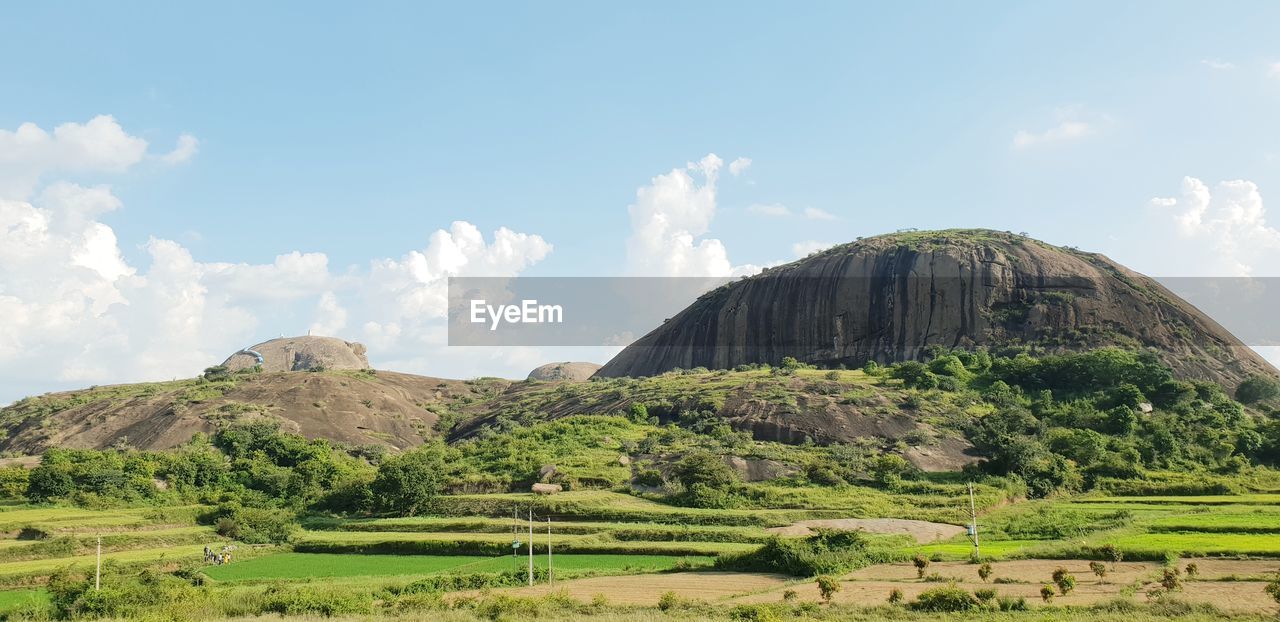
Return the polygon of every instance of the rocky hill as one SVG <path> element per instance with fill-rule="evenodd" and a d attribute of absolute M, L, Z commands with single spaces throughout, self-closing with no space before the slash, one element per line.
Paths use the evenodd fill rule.
<path fill-rule="evenodd" d="M 919 358 L 929 346 L 1011 348 L 1050 352 L 1110 346 L 1151 350 L 1180 377 L 1211 380 L 1231 389 L 1252 373 L 1276 373 L 1266 362 L 1206 315 L 1153 280 L 1099 255 L 1054 246 L 1019 235 L 983 230 L 950 230 L 882 235 L 842 245 L 712 291 L 623 351 L 596 373 L 597 377 L 650 376 L 677 368 L 727 368 L 750 363 L 778 364 L 785 356 L 819 366 L 860 366 L 870 360 L 887 363 Z"/>
<path fill-rule="evenodd" d="M 238 351 L 226 359 L 222 365 L 232 371 L 260 366 L 263 371 L 277 372 L 284 371 L 310 371 L 318 369 L 344 369 L 355 370 L 370 368 L 364 344 L 345 341 L 339 338 L 309 335 L 296 337 L 280 337 Z"/>
<path fill-rule="evenodd" d="M 556 381 L 586 381 L 601 367 L 599 364 L 587 362 L 561 362 L 557 363 L 550 363 L 537 367 L 528 374 L 527 380 Z"/>
<path fill-rule="evenodd" d="M 349 445 L 380 445 L 401 448 L 418 445 L 430 436 L 439 415 L 454 401 L 492 394 L 492 390 L 471 382 L 433 378 L 390 372 L 356 371 L 298 372 L 247 372 L 169 382 L 106 386 L 24 399 L 0 411 L 0 451 L 12 454 L 38 453 L 49 447 L 94 448 L 125 446 L 146 449 L 165 449 L 181 444 L 200 432 L 208 433 L 229 422 L 263 417 L 279 421 L 284 430 L 314 438 L 326 438 Z"/>

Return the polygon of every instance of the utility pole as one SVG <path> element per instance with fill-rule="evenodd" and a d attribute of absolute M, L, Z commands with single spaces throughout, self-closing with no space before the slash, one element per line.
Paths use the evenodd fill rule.
<path fill-rule="evenodd" d="M 548 577 L 549 586 L 553 586 L 554 584 L 552 549 L 551 519 L 548 516 L 547 521 L 547 533 Z"/>
<path fill-rule="evenodd" d="M 533 545 L 533 531 L 532 510 L 530 506 L 529 512 L 528 533 L 529 540 L 528 547 L 528 571 L 529 585 L 531 588 L 534 584 L 534 568 Z"/>
<path fill-rule="evenodd" d="M 969 481 L 968 487 L 971 523 L 970 521 L 969 529 L 974 548 L 974 558 L 980 558 L 980 551 L 976 507 L 974 500 L 973 485 Z"/>
<path fill-rule="evenodd" d="M 97 553 L 96 560 L 95 583 L 95 591 L 100 591 L 101 563 L 101 538 L 100 534 L 97 538 Z"/>

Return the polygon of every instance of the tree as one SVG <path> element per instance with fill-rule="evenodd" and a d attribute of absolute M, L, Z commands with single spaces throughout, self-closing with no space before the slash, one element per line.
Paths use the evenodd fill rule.
<path fill-rule="evenodd" d="M 1100 548 L 1099 551 L 1104 558 L 1112 563 L 1111 571 L 1114 571 L 1117 564 L 1124 560 L 1124 556 L 1123 552 L 1119 547 L 1114 544 L 1107 544 Z"/>
<path fill-rule="evenodd" d="M 979 567 L 977 572 L 980 578 L 983 582 L 987 582 L 992 574 L 993 573 L 993 569 L 990 563 L 982 563 Z"/>
<path fill-rule="evenodd" d="M 917 571 L 918 577 L 919 578 L 923 579 L 926 571 L 930 564 L 930 560 L 922 555 L 916 555 L 912 561 Z"/>
<path fill-rule="evenodd" d="M 29 475 L 26 496 L 32 503 L 41 503 L 69 495 L 74 489 L 74 483 L 68 470 L 57 465 L 42 464 L 32 469 Z"/>
<path fill-rule="evenodd" d="M 890 375 L 892 378 L 902 380 L 903 386 L 908 388 L 931 389 L 937 387 L 937 379 L 924 364 L 916 361 L 906 361 L 894 367 Z"/>
<path fill-rule="evenodd" d="M 676 480 L 682 484 L 687 490 L 691 490 L 698 484 L 714 490 L 724 490 L 737 482 L 737 474 L 716 455 L 706 451 L 697 451 L 687 455 L 678 462 L 673 471 Z"/>
<path fill-rule="evenodd" d="M 1278 573 L 1275 579 L 1274 579 L 1267 584 L 1264 589 L 1266 593 L 1272 597 L 1280 605 L 1280 573 Z"/>
<path fill-rule="evenodd" d="M 630 405 L 628 411 L 628 418 L 635 423 L 643 424 L 648 422 L 649 416 L 647 406 L 643 403 L 635 402 Z"/>
<path fill-rule="evenodd" d="M 1104 579 L 1108 571 L 1106 566 L 1104 563 L 1097 561 L 1091 561 L 1089 564 L 1090 570 L 1098 577 L 1100 581 Z"/>
<path fill-rule="evenodd" d="M 822 599 L 829 604 L 834 594 L 840 591 L 841 587 L 839 580 L 829 575 L 821 575 L 816 578 L 817 586 L 820 592 Z"/>
<path fill-rule="evenodd" d="M 1070 574 L 1065 574 L 1058 579 L 1054 580 L 1061 594 L 1064 596 L 1071 592 L 1074 588 L 1076 584 L 1076 580 L 1074 576 Z"/>
<path fill-rule="evenodd" d="M 424 510 L 427 506 L 441 491 L 448 473 L 450 462 L 447 448 L 439 443 L 430 443 L 386 460 L 380 465 L 370 488 L 381 511 L 408 516 L 415 515 Z"/>
<path fill-rule="evenodd" d="M 876 482 L 884 486 L 892 486 L 898 484 L 904 475 L 911 471 L 912 465 L 900 455 L 887 453 L 880 456 L 872 467 L 872 475 Z"/>
<path fill-rule="evenodd" d="M 1241 383 L 1236 389 L 1235 396 L 1238 401 L 1245 404 L 1251 404 L 1261 401 L 1273 399 L 1280 395 L 1280 380 L 1270 376 L 1252 375 Z"/>

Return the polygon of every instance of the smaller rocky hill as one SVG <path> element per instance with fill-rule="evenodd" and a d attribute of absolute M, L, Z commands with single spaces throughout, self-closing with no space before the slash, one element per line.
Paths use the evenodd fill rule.
<path fill-rule="evenodd" d="M 526 379 L 530 380 L 555 381 L 587 381 L 602 365 L 588 362 L 560 362 L 558 363 L 549 363 L 538 367 L 531 371 Z"/>
<path fill-rule="evenodd" d="M 27 398 L 0 410 L 0 452 L 34 455 L 52 447 L 101 449 L 119 445 L 143 449 L 167 449 L 182 444 L 198 432 L 211 433 L 221 425 L 238 420 L 265 418 L 277 420 L 285 431 L 353 446 L 380 445 L 398 448 L 414 447 L 430 437 L 440 413 L 450 412 L 455 403 L 485 400 L 504 388 L 508 381 L 459 381 L 372 370 L 318 372 L 244 372 L 168 382 L 107 386 Z"/>
<path fill-rule="evenodd" d="M 342 369 L 353 370 L 368 369 L 370 365 L 366 357 L 365 345 L 332 337 L 316 336 L 298 336 L 273 339 L 241 350 L 231 355 L 222 365 L 233 371 L 261 366 L 263 371 L 272 372 L 295 371 L 310 371 L 320 369 Z"/>

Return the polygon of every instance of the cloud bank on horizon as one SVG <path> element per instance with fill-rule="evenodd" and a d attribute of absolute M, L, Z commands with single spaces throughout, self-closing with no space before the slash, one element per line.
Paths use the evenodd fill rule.
<path fill-rule="evenodd" d="M 177 241 L 152 237 L 140 242 L 149 264 L 128 263 L 114 229 L 103 221 L 125 207 L 108 185 L 81 185 L 70 180 L 82 173 L 121 174 L 143 166 L 170 167 L 192 163 L 201 141 L 182 133 L 171 150 L 156 152 L 145 139 L 130 134 L 113 117 L 102 115 L 83 123 L 63 123 L 49 132 L 29 122 L 0 133 L 0 315 L 0 402 L 56 388 L 192 376 L 238 348 L 275 335 L 261 335 L 262 318 L 289 313 L 314 332 L 365 341 L 375 364 L 383 368 L 448 376 L 518 375 L 556 356 L 531 348 L 482 349 L 445 347 L 446 282 L 450 276 L 515 276 L 544 261 L 554 250 L 551 232 L 518 232 L 502 226 L 488 234 L 461 219 L 428 235 L 424 247 L 337 270 L 324 252 L 293 250 L 261 264 L 201 261 Z M 654 177 L 636 190 L 625 247 L 626 272 L 646 276 L 736 276 L 757 273 L 762 266 L 733 263 L 725 243 L 710 235 L 717 213 L 719 184 L 748 174 L 753 160 L 741 156 L 728 163 L 713 153 Z M 1176 242 L 1179 250 L 1173 264 L 1150 262 L 1189 275 L 1280 276 L 1280 231 L 1269 224 L 1259 188 L 1246 180 L 1222 181 L 1212 188 L 1197 178 L 1186 177 L 1179 197 L 1152 199 L 1148 208 L 1154 236 Z M 1045 148 L 1086 138 L 1092 133 L 1065 121 L 1045 131 L 1015 135 L 1015 149 Z M 825 222 L 837 216 L 816 208 L 796 210 L 777 204 L 754 204 L 744 211 L 755 217 L 798 217 Z M 833 244 L 808 239 L 775 249 L 799 258 Z M 594 350 L 599 359 L 617 349 Z"/>

